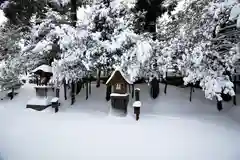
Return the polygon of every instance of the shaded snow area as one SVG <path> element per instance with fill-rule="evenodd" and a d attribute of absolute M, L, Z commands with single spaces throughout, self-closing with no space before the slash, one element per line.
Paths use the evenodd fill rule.
<path fill-rule="evenodd" d="M 62 92 L 60 99 L 61 105 L 58 113 L 55 114 L 51 107 L 41 112 L 35 111 L 31 109 L 26 109 L 26 103 L 35 93 L 32 85 L 25 85 L 21 90 L 18 96 L 11 101 L 0 101 L 0 157 L 7 160 L 64 160 L 66 159 L 77 160 L 81 159 L 86 160 L 101 159 L 108 160 L 150 160 L 215 160 L 236 160 L 240 159 L 240 123 L 237 121 L 240 114 L 240 107 L 236 106 L 232 107 L 232 103 L 223 103 L 224 108 L 223 112 L 218 112 L 215 103 L 204 98 L 204 93 L 199 90 L 194 90 L 192 102 L 189 102 L 189 88 L 180 88 L 169 86 L 166 95 L 162 94 L 164 86 L 161 85 L 160 95 L 156 100 L 152 100 L 149 95 L 148 85 L 137 85 L 136 87 L 140 88 L 140 99 L 142 103 L 141 112 L 139 121 L 135 121 L 133 114 L 133 108 L 131 107 L 134 101 L 130 99 L 127 117 L 118 117 L 111 114 L 110 103 L 105 101 L 105 84 L 98 88 L 92 85 L 92 93 L 87 101 L 85 98 L 85 87 L 76 98 L 76 103 L 70 107 L 70 101 L 64 101 Z"/>

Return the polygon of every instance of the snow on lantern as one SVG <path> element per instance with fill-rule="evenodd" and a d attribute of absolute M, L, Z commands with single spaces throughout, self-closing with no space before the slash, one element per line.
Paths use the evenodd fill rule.
<path fill-rule="evenodd" d="M 40 111 L 50 106 L 51 106 L 51 101 L 54 96 L 55 98 L 54 88 L 53 86 L 47 85 L 52 75 L 53 75 L 51 66 L 45 65 L 41 65 L 32 71 L 34 74 L 39 76 L 40 77 L 41 85 L 38 85 L 34 87 L 36 92 L 36 95 L 31 98 L 27 103 L 27 108 L 31 108 Z"/>
<path fill-rule="evenodd" d="M 40 84 L 43 85 L 47 85 L 47 83 L 48 83 L 50 79 L 53 74 L 52 71 L 52 67 L 47 65 L 42 65 L 38 67 L 31 72 L 40 77 Z"/>

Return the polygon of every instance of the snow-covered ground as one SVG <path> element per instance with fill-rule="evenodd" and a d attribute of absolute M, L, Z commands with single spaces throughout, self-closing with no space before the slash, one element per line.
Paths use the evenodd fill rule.
<path fill-rule="evenodd" d="M 204 99 L 203 92 L 196 90 L 193 95 L 193 101 L 189 103 L 189 88 L 180 88 L 169 86 L 167 95 L 163 95 L 163 86 L 161 86 L 161 94 L 158 99 L 152 100 L 148 94 L 148 85 L 137 85 L 141 89 L 140 98 L 143 105 L 141 109 L 140 121 L 136 122 L 133 116 L 133 110 L 129 105 L 129 113 L 127 117 L 117 117 L 111 114 L 110 104 L 105 101 L 105 87 L 103 84 L 100 88 L 92 87 L 92 93 L 86 101 L 84 88 L 77 98 L 75 105 L 71 106 L 69 101 L 63 101 L 63 95 L 61 95 L 61 104 L 60 110 L 56 115 L 51 108 L 42 112 L 38 112 L 30 109 L 26 109 L 26 102 L 35 94 L 32 85 L 25 85 L 21 90 L 18 96 L 12 101 L 0 101 L 0 157 L 6 160 L 14 160 L 18 159 L 31 160 L 38 160 L 69 159 L 74 160 L 82 159 L 86 160 L 99 159 L 121 159 L 130 160 L 137 159 L 142 160 L 149 159 L 154 160 L 165 159 L 170 160 L 174 159 L 179 160 L 238 160 L 240 157 L 240 151 L 239 147 L 240 141 L 240 124 L 238 120 L 240 111 L 238 106 L 232 107 L 232 103 L 224 104 L 224 110 L 220 113 L 217 111 L 215 102 Z M 131 105 L 134 102 L 130 100 Z"/>

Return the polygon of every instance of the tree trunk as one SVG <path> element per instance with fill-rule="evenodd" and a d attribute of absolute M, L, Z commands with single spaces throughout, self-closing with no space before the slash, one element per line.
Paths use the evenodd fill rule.
<path fill-rule="evenodd" d="M 134 84 L 132 84 L 132 98 L 134 98 Z"/>
<path fill-rule="evenodd" d="M 101 74 L 101 70 L 99 68 L 97 78 L 97 82 L 96 86 L 97 88 L 100 87 L 100 80 Z"/>
<path fill-rule="evenodd" d="M 10 99 L 12 100 L 14 97 L 14 87 L 12 87 L 12 93 Z"/>
<path fill-rule="evenodd" d="M 151 96 L 154 100 L 155 99 L 158 97 L 159 93 L 159 83 L 156 77 L 154 78 L 153 79 L 150 84 L 151 84 Z"/>
<path fill-rule="evenodd" d="M 71 0 L 71 16 L 72 24 L 75 28 L 76 27 L 77 17 L 77 0 Z"/>
<path fill-rule="evenodd" d="M 135 101 L 140 101 L 140 90 L 136 89 L 135 90 Z"/>
<path fill-rule="evenodd" d="M 189 99 L 191 103 L 192 100 L 192 94 L 193 90 L 194 90 L 192 85 L 191 84 L 190 93 L 190 98 Z"/>
<path fill-rule="evenodd" d="M 37 86 L 39 86 L 39 81 L 37 76 L 36 79 Z"/>
<path fill-rule="evenodd" d="M 91 95 L 91 79 L 89 82 L 89 95 Z"/>
<path fill-rule="evenodd" d="M 75 102 L 75 83 L 73 81 L 71 84 L 71 104 L 72 106 Z"/>
<path fill-rule="evenodd" d="M 86 84 L 86 101 L 88 98 L 88 82 L 84 83 Z"/>
<path fill-rule="evenodd" d="M 76 94 L 78 95 L 80 93 L 82 86 L 82 81 L 78 81 L 77 84 L 77 89 Z"/>
<path fill-rule="evenodd" d="M 167 94 L 167 73 L 166 71 L 165 84 L 164 93 Z"/>
<path fill-rule="evenodd" d="M 236 75 L 234 75 L 234 83 L 233 81 L 234 85 L 234 89 L 235 95 L 233 97 L 233 104 L 236 105 L 237 105 L 236 98 Z"/>
<path fill-rule="evenodd" d="M 223 109 L 222 105 L 222 101 L 219 101 L 217 98 L 217 107 L 218 111 L 221 111 Z"/>
<path fill-rule="evenodd" d="M 59 99 L 60 95 L 60 88 L 57 87 L 56 90 L 56 97 L 58 97 Z"/>
<path fill-rule="evenodd" d="M 66 101 L 67 99 L 67 86 L 65 78 L 63 81 L 64 85 L 63 83 L 64 87 L 64 97 Z"/>

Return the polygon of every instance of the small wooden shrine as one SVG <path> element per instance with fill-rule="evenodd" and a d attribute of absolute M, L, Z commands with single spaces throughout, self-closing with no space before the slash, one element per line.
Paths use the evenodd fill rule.
<path fill-rule="evenodd" d="M 128 79 L 123 73 L 120 68 L 116 68 L 114 72 L 113 72 L 109 78 L 106 83 L 107 86 L 111 86 L 111 96 L 110 94 L 111 100 L 111 104 L 113 109 L 120 110 L 127 114 L 127 108 L 129 100 L 128 88 L 129 87 L 127 86 L 132 84 L 132 82 L 128 80 Z"/>
<path fill-rule="evenodd" d="M 107 80 L 106 84 L 107 86 L 111 85 L 112 87 L 112 93 L 124 94 L 128 93 L 127 88 L 128 90 L 128 85 L 131 85 L 132 83 L 132 82 L 128 80 L 128 79 L 122 72 L 120 68 L 116 68 L 114 72 L 113 72 L 108 80 Z"/>

